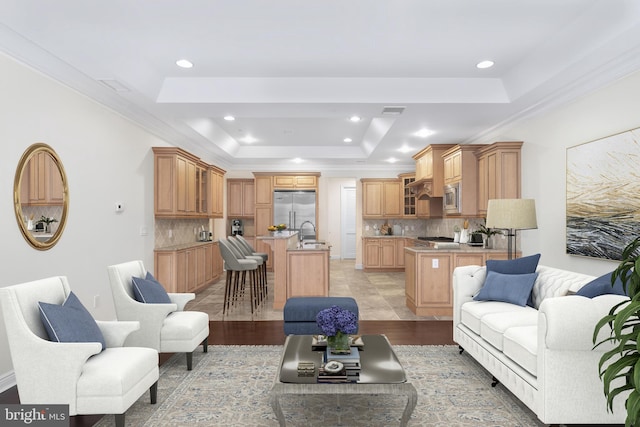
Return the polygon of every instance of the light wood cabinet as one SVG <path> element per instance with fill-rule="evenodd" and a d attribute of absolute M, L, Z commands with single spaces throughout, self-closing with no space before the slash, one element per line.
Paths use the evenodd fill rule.
<path fill-rule="evenodd" d="M 429 185 L 429 189 L 428 193 L 430 197 L 443 197 L 444 175 L 445 177 L 443 154 L 455 145 L 449 144 L 431 144 L 413 156 L 416 163 L 416 170 L 415 179 L 417 184 L 422 182 Z"/>
<path fill-rule="evenodd" d="M 224 214 L 224 177 L 225 171 L 213 166 L 209 168 L 210 185 L 209 186 L 209 196 L 211 208 L 209 213 L 212 218 L 222 218 Z"/>
<path fill-rule="evenodd" d="M 462 150 L 457 150 L 444 157 L 444 183 L 447 184 L 460 181 L 462 177 Z"/>
<path fill-rule="evenodd" d="M 407 307 L 415 314 L 419 316 L 453 316 L 453 298 L 452 279 L 453 271 L 456 267 L 471 265 L 485 265 L 487 259 L 506 259 L 506 252 L 481 250 L 470 252 L 446 251 L 423 251 L 405 250 L 405 294 Z"/>
<path fill-rule="evenodd" d="M 198 292 L 204 289 L 219 279 L 222 273 L 222 260 L 217 241 L 177 250 L 154 250 L 155 277 L 165 288 L 169 292 Z"/>
<path fill-rule="evenodd" d="M 253 218 L 255 214 L 255 187 L 253 179 L 227 179 L 227 218 Z"/>
<path fill-rule="evenodd" d="M 363 238 L 363 265 L 365 270 L 374 270 L 391 271 L 402 270 L 404 267 L 404 248 L 406 245 L 406 239 L 389 237 L 389 238 L 382 237 L 378 238 Z"/>
<path fill-rule="evenodd" d="M 273 185 L 274 189 L 317 189 L 317 175 L 313 175 L 298 175 L 276 176 L 273 177 Z"/>
<path fill-rule="evenodd" d="M 398 179 L 361 179 L 363 196 L 363 218 L 373 219 L 396 218 L 402 217 L 402 209 L 401 205 L 403 201 L 402 181 Z"/>
<path fill-rule="evenodd" d="M 254 183 L 255 187 L 255 197 L 254 201 L 256 206 L 261 205 L 272 205 L 273 201 L 273 191 L 272 176 L 268 175 L 255 175 Z"/>
<path fill-rule="evenodd" d="M 53 158 L 46 152 L 40 151 L 35 153 L 30 159 L 22 174 L 21 191 L 21 203 L 25 205 L 62 205 L 64 198 L 64 191 L 62 177 L 58 168 Z"/>
<path fill-rule="evenodd" d="M 330 271 L 329 264 L 329 251 L 325 250 L 291 250 L 287 252 L 287 298 L 296 297 L 319 296 L 329 296 Z"/>
<path fill-rule="evenodd" d="M 513 198 L 521 198 L 521 150 L 522 142 L 497 142 L 486 146 L 476 152 L 478 165 L 478 187 L 477 210 L 480 215 L 485 216 L 489 199 Z"/>
<path fill-rule="evenodd" d="M 478 165 L 476 155 L 476 151 L 486 146 L 484 145 L 458 145 L 453 147 L 442 155 L 444 162 L 444 180 L 445 184 L 459 183 L 459 196 L 460 212 L 444 212 L 444 216 L 478 217 L 477 200 L 478 193 L 477 176 Z"/>
<path fill-rule="evenodd" d="M 417 213 L 416 208 L 416 196 L 409 185 L 415 181 L 415 174 L 410 173 L 408 174 L 402 174 L 398 177 L 401 179 L 401 182 L 403 217 L 408 218 L 415 218 Z"/>
<path fill-rule="evenodd" d="M 183 150 L 171 147 L 153 147 L 154 155 L 154 212 L 156 217 L 177 218 L 187 218 L 194 217 L 205 218 L 212 217 L 217 218 L 223 216 L 223 192 L 224 170 L 203 163 L 198 158 Z"/>

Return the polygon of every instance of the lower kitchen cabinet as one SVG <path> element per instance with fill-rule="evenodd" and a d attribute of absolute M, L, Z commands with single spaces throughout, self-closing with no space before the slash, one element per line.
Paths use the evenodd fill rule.
<path fill-rule="evenodd" d="M 370 238 L 363 238 L 363 261 L 365 270 L 382 270 L 386 271 L 403 270 L 405 266 L 404 253 L 404 249 L 407 239 L 400 237 L 374 237 Z"/>
<path fill-rule="evenodd" d="M 165 288 L 169 292 L 199 292 L 218 280 L 222 274 L 222 259 L 217 241 L 207 243 L 201 243 L 185 247 L 183 245 L 179 247 L 158 249 L 154 250 L 155 277 Z"/>
<path fill-rule="evenodd" d="M 488 259 L 507 259 L 507 252 L 480 249 L 468 252 L 433 250 L 416 250 L 408 247 L 405 251 L 405 285 L 406 305 L 413 313 L 419 316 L 453 316 L 453 300 L 452 279 L 453 271 L 456 267 L 470 265 L 484 265 Z"/>

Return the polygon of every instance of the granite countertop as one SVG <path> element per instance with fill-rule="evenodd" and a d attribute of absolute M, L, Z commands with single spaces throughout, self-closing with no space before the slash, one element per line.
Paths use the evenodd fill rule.
<path fill-rule="evenodd" d="M 411 239 L 415 240 L 418 239 L 418 236 L 408 235 L 363 235 L 362 238 L 375 238 L 373 239 L 382 238 L 388 238 L 407 239 Z"/>
<path fill-rule="evenodd" d="M 280 232 L 273 232 L 273 234 L 265 235 L 260 235 L 256 236 L 256 239 L 287 239 L 294 235 L 298 235 L 298 231 L 284 230 Z"/>
<path fill-rule="evenodd" d="M 330 243 L 324 242 L 325 243 L 310 244 L 302 245 L 302 247 L 291 248 L 287 250 L 289 251 L 330 251 L 332 247 Z"/>
<path fill-rule="evenodd" d="M 460 244 L 458 248 L 436 248 L 428 246 L 405 247 L 405 251 L 410 251 L 415 253 L 428 252 L 467 252 L 471 253 L 478 252 L 476 253 L 495 252 L 506 252 L 506 249 L 488 249 L 481 246 L 472 246 L 465 244 Z"/>
<path fill-rule="evenodd" d="M 153 249 L 156 251 L 173 251 L 185 249 L 213 243 L 219 241 L 214 239 L 215 240 L 203 241 L 197 241 L 184 243 L 175 245 L 158 248 Z"/>

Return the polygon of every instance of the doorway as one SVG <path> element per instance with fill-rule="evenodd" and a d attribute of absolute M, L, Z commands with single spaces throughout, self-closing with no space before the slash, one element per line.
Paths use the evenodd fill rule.
<path fill-rule="evenodd" d="M 356 186 L 341 186 L 341 259 L 356 259 Z"/>

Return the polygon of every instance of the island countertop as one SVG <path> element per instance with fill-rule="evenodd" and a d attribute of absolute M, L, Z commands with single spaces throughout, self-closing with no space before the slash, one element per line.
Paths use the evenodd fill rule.
<path fill-rule="evenodd" d="M 472 246 L 465 244 L 459 244 L 459 247 L 454 248 L 450 247 L 432 247 L 427 245 L 423 246 L 405 247 L 405 252 L 421 253 L 428 252 L 444 252 L 467 253 L 504 253 L 507 251 L 503 249 L 485 248 L 481 246 Z"/>
<path fill-rule="evenodd" d="M 320 243 L 312 243 L 304 244 L 304 243 L 293 248 L 289 248 L 288 251 L 330 251 L 332 246 L 326 242 Z"/>

